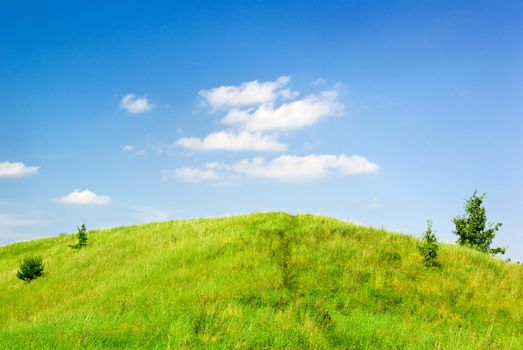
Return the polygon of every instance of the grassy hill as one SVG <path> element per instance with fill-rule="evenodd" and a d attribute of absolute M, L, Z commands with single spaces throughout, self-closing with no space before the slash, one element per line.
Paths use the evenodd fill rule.
<path fill-rule="evenodd" d="M 462 247 L 445 244 L 441 249 L 441 268 L 425 270 L 417 250 L 415 238 L 317 216 L 269 213 L 212 219 L 183 220 L 89 232 L 90 244 L 86 249 L 74 250 L 67 246 L 77 240 L 72 234 L 0 247 L 0 349 L 88 349 L 111 348 L 142 349 L 218 348 L 375 349 L 523 349 L 523 268 Z M 39 254 L 45 259 L 45 275 L 29 283 L 18 280 L 15 275 L 20 262 L 26 254 Z"/>

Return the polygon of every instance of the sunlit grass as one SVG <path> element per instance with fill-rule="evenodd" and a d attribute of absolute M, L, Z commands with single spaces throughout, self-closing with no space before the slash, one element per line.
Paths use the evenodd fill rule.
<path fill-rule="evenodd" d="M 76 238 L 73 234 L 0 247 L 0 347 L 9 349 L 112 348 L 140 349 L 147 348 L 229 348 L 400 349 L 404 348 L 435 349 L 523 349 L 523 268 L 462 247 L 444 244 L 441 249 L 441 268 L 425 269 L 417 250 L 415 238 L 317 216 L 270 213 L 225 218 L 175 221 L 89 232 L 89 247 L 81 250 L 70 249 Z M 46 265 L 45 275 L 27 284 L 15 277 L 21 259 L 27 254 L 42 255 Z"/>

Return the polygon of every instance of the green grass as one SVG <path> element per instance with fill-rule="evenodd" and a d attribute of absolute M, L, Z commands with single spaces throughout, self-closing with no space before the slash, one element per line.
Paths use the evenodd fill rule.
<path fill-rule="evenodd" d="M 523 349 L 523 268 L 460 246 L 443 245 L 440 251 L 441 268 L 425 269 L 416 247 L 416 238 L 318 216 L 270 213 L 211 219 L 183 220 L 89 232 L 89 247 L 77 251 L 68 247 L 76 241 L 75 235 L 65 235 L 0 247 L 0 349 L 90 349 L 111 348 L 142 349 L 227 348 L 360 349 Z M 46 274 L 28 284 L 15 277 L 21 259 L 28 254 L 43 256 Z"/>

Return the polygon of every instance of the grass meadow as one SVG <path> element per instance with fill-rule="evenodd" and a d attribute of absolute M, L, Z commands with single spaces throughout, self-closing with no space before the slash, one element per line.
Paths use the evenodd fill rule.
<path fill-rule="evenodd" d="M 440 251 L 441 267 L 426 269 L 416 248 L 417 238 L 319 216 L 265 213 L 213 219 L 181 220 L 89 232 L 89 245 L 84 249 L 71 249 L 77 238 L 73 235 L 64 235 L 0 247 L 0 349 L 89 349 L 112 348 L 139 349 L 412 349 L 523 349 L 523 267 L 457 245 L 443 244 Z M 29 283 L 17 279 L 15 275 L 21 260 L 28 254 L 42 255 L 45 263 L 45 275 Z"/>

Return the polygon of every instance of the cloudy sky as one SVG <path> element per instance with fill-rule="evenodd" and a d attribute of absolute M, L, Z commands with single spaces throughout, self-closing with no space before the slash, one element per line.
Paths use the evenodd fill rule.
<path fill-rule="evenodd" d="M 487 217 L 504 223 L 495 244 L 508 246 L 509 256 L 523 261 L 523 184 L 523 5 L 518 1 L 206 1 L 168 2 L 132 1 L 121 4 L 93 1 L 83 3 L 26 1 L 5 3 L 0 14 L 0 135 L 0 244 L 74 231 L 84 221 L 89 229 L 180 218 L 216 216 L 261 211 L 280 211 L 318 213 L 419 236 L 429 218 L 443 241 L 454 241 L 451 219 L 463 213 L 463 200 L 476 189 L 486 193 Z"/>

